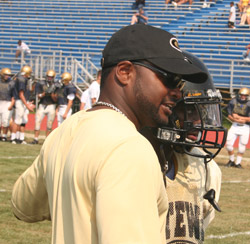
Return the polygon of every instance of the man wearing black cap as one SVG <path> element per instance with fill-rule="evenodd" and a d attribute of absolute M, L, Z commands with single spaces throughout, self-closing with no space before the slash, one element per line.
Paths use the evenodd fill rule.
<path fill-rule="evenodd" d="M 184 85 L 183 78 L 192 82 L 202 82 L 206 80 L 207 75 L 183 56 L 176 38 L 166 31 L 148 25 L 135 25 L 122 28 L 112 36 L 103 51 L 101 89 L 99 100 L 91 110 L 77 112 L 50 134 L 46 140 L 40 154 L 28 170 L 16 181 L 12 195 L 12 204 L 14 214 L 23 221 L 32 222 L 48 219 L 52 219 L 52 243 L 149 243 L 165 243 L 165 222 L 168 203 L 158 159 L 151 144 L 137 131 L 145 126 L 156 126 L 160 124 L 166 124 L 172 108 L 180 95 L 180 88 Z"/>

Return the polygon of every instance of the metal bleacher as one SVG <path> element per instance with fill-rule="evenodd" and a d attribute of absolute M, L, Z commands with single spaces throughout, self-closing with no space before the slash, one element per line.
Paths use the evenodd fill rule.
<path fill-rule="evenodd" d="M 231 29 L 227 26 L 230 9 L 230 0 L 224 0 L 222 1 L 217 1 L 208 8 L 203 9 L 191 17 L 186 17 L 184 21 L 180 21 L 174 24 L 164 26 L 163 28 L 171 32 L 177 36 L 181 47 L 195 54 L 202 59 L 207 66 L 213 78 L 215 83 L 218 88 L 229 88 L 231 93 L 236 89 L 243 87 L 250 87 L 250 62 L 244 60 L 242 54 L 249 42 L 250 34 L 250 29 L 248 25 L 239 26 L 240 17 L 237 11 L 237 16 L 236 29 Z"/>
<path fill-rule="evenodd" d="M 59 52 L 62 57 L 73 57 L 78 60 L 81 66 L 86 64 L 82 57 L 86 54 L 96 68 L 100 67 L 101 52 L 111 35 L 120 28 L 130 24 L 131 17 L 134 11 L 130 8 L 134 0 L 94 0 L 90 1 L 84 0 L 57 0 L 53 1 L 47 0 L 30 0 L 22 1 L 0 1 L 0 68 L 8 66 L 14 71 L 19 70 L 21 65 L 14 62 L 17 41 L 21 39 L 27 43 L 32 51 L 32 57 L 40 55 L 54 55 Z M 195 0 L 191 6 L 187 3 L 179 6 L 176 10 L 170 3 L 167 7 L 164 0 L 146 0 L 146 9 L 149 19 L 149 24 L 169 31 L 178 37 L 181 48 L 185 49 L 195 54 L 205 62 L 218 88 L 228 88 L 232 91 L 243 86 L 250 87 L 249 79 L 250 75 L 249 62 L 243 60 L 242 55 L 250 36 L 249 26 L 239 26 L 235 29 L 228 29 L 227 24 L 231 0 L 220 0 L 210 3 L 210 8 L 203 8 L 203 1 Z M 93 72 L 86 68 L 89 73 Z"/>

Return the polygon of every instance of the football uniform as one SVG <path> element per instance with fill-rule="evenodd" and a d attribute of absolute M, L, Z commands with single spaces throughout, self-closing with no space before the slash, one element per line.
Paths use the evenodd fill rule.
<path fill-rule="evenodd" d="M 58 115 L 57 113 L 58 127 L 64 120 L 63 116 L 67 108 L 68 102 L 69 100 L 73 101 L 75 99 L 76 93 L 76 89 L 70 82 L 68 85 L 64 85 L 56 90 L 56 94 L 58 95 L 57 101 L 58 107 Z M 67 118 L 71 116 L 72 112 L 72 108 L 70 108 L 67 114 Z"/>
<path fill-rule="evenodd" d="M 38 96 L 44 92 L 46 96 L 41 97 L 38 107 L 35 118 L 35 130 L 40 130 L 41 123 L 44 117 L 47 115 L 47 130 L 51 130 L 55 118 L 56 110 L 56 102 L 52 99 L 51 95 L 55 90 L 55 86 L 53 82 L 51 83 L 45 81 L 45 82 L 36 84 L 35 91 Z"/>
<path fill-rule="evenodd" d="M 169 202 L 169 209 L 167 217 L 166 232 L 166 243 L 172 243 L 185 244 L 189 243 L 198 244 L 203 243 L 205 230 L 214 217 L 215 211 L 211 204 L 205 199 L 203 197 L 207 190 L 214 189 L 216 193 L 215 195 L 215 199 L 218 203 L 220 193 L 221 183 L 221 170 L 215 162 L 214 159 L 207 164 L 208 171 L 207 172 L 208 176 L 206 184 L 206 173 L 204 159 L 183 154 L 175 153 L 173 162 L 175 166 L 175 178 L 171 179 L 166 176 L 166 189 Z M 193 152 L 196 154 L 203 154 L 203 152 L 196 148 L 192 148 Z"/>
<path fill-rule="evenodd" d="M 228 132 L 226 145 L 228 150 L 232 152 L 234 143 L 238 136 L 239 136 L 239 147 L 238 149 L 240 153 L 244 153 L 246 148 L 247 142 L 248 144 L 250 130 L 249 123 L 242 124 L 240 123 L 233 122 Z M 244 117 L 250 117 L 250 101 L 245 101 L 241 102 L 240 99 L 234 98 L 229 103 L 227 107 L 227 111 L 230 116 L 234 113 Z"/>

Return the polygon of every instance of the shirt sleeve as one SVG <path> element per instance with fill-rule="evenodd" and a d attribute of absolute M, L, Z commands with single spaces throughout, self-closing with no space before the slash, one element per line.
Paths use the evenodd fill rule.
<path fill-rule="evenodd" d="M 165 224 L 166 216 L 163 212 L 168 208 L 167 198 L 163 182 L 163 178 L 160 169 L 159 163 L 153 149 L 145 144 L 131 141 L 116 148 L 105 161 L 98 173 L 96 180 L 96 214 L 98 233 L 100 243 L 155 243 L 165 243 Z M 164 209 L 162 213 L 160 209 Z"/>
<path fill-rule="evenodd" d="M 12 210 L 15 216 L 19 219 L 26 222 L 35 222 L 45 220 L 45 219 L 50 220 L 50 215 L 48 199 L 45 182 L 44 183 L 43 170 L 41 163 L 40 156 L 38 156 L 31 166 L 19 177 L 15 184 L 12 192 L 12 196 L 11 200 Z"/>
<path fill-rule="evenodd" d="M 227 110 L 228 114 L 231 115 L 233 111 L 234 105 L 233 100 L 232 100 L 228 103 Z"/>
<path fill-rule="evenodd" d="M 99 99 L 97 98 L 99 98 L 100 88 L 100 86 L 96 83 L 98 82 L 93 82 L 95 83 L 92 83 L 89 89 L 90 98 L 92 99 L 93 98 Z"/>

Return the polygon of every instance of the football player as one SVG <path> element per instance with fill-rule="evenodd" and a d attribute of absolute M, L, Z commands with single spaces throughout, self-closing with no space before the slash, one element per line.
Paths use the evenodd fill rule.
<path fill-rule="evenodd" d="M 46 74 L 45 81 L 41 82 L 42 83 L 37 82 L 35 88 L 35 93 L 37 94 L 39 101 L 40 99 L 38 108 L 36 112 L 35 121 L 35 126 L 34 139 L 31 144 L 38 144 L 38 138 L 39 136 L 41 123 L 45 116 L 47 116 L 46 136 L 48 136 L 52 129 L 52 126 L 55 118 L 56 112 L 56 103 L 57 99 L 56 98 L 55 91 L 56 87 L 54 83 L 55 83 L 56 72 L 52 69 L 51 69 L 46 72 Z"/>
<path fill-rule="evenodd" d="M 158 128 L 150 128 L 142 132 L 149 139 L 158 155 L 166 185 L 166 190 L 169 202 L 169 209 L 167 217 L 166 234 L 167 243 L 202 243 L 204 240 L 204 233 L 206 228 L 215 216 L 215 209 L 220 211 L 218 203 L 221 185 L 221 170 L 213 159 L 219 152 L 225 143 L 226 137 L 226 131 L 221 124 L 221 116 L 220 103 L 222 98 L 219 91 L 214 88 L 213 82 L 205 65 L 196 57 L 190 53 L 183 51 L 188 61 L 194 63 L 209 75 L 206 82 L 201 84 L 193 84 L 186 82 L 182 93 L 182 97 L 172 111 L 169 124 Z"/>

